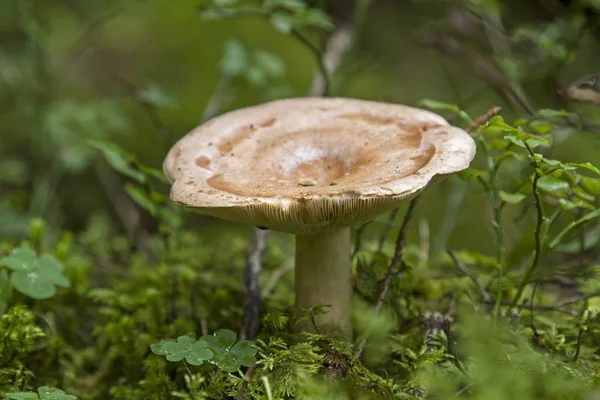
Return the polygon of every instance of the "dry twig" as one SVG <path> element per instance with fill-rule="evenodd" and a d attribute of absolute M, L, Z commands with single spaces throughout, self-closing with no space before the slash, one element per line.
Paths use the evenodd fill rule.
<path fill-rule="evenodd" d="M 470 126 L 465 129 L 466 132 L 470 133 L 485 123 L 493 117 L 497 115 L 502 111 L 502 107 L 494 107 L 488 110 L 488 111 L 477 118 L 475 120 Z"/>
<path fill-rule="evenodd" d="M 255 227 L 248 251 L 244 273 L 245 295 L 245 299 L 243 311 L 243 328 L 240 336 L 250 340 L 254 339 L 259 330 L 261 314 L 260 305 L 261 300 L 260 285 L 259 279 L 262 266 L 262 261 L 266 245 L 268 231 L 257 228 Z"/>
<path fill-rule="evenodd" d="M 418 196 L 410 201 L 408 209 L 406 213 L 396 241 L 395 253 L 390 264 L 386 275 L 384 279 L 382 289 L 379 294 L 375 309 L 375 313 L 379 314 L 381 310 L 392 280 L 397 273 L 398 267 L 402 265 L 402 257 L 406 242 L 406 235 L 408 227 L 413 215 L 415 207 L 418 200 Z M 362 339 L 358 344 L 354 352 L 354 358 L 359 359 L 364 349 L 364 347 L 367 339 Z"/>

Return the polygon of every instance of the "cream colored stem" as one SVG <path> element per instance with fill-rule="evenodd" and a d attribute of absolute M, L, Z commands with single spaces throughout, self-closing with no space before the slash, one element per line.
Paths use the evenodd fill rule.
<path fill-rule="evenodd" d="M 350 304 L 352 292 L 351 251 L 351 232 L 349 227 L 332 233 L 326 233 L 310 236 L 296 236 L 296 254 L 295 277 L 296 307 L 310 307 L 321 304 L 330 305 L 325 308 L 326 314 L 315 316 L 315 322 L 319 330 L 335 325 L 346 332 L 350 333 Z M 310 320 L 304 327 L 308 330 L 315 331 Z"/>

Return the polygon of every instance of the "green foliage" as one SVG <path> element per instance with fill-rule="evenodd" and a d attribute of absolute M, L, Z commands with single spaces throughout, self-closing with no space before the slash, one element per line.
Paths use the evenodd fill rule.
<path fill-rule="evenodd" d="M 209 19 L 237 18 L 247 16 L 261 16 L 269 19 L 274 28 L 283 33 L 289 34 L 296 30 L 308 28 L 310 29 L 331 30 L 334 26 L 329 16 L 320 9 L 315 7 L 309 7 L 307 3 L 303 0 L 270 0 L 245 2 L 232 0 L 230 1 L 214 0 L 209 2 L 200 11 L 202 18 Z"/>
<path fill-rule="evenodd" d="M 18 400 L 75 400 L 78 398 L 76 396 L 68 395 L 61 390 L 51 387 L 45 386 L 41 386 L 38 390 L 39 395 L 33 392 L 27 392 L 9 393 L 8 396 L 9 399 Z"/>
<path fill-rule="evenodd" d="M 250 366 L 254 361 L 254 356 L 256 353 L 256 349 L 252 347 L 252 343 L 246 340 L 242 340 L 235 343 L 237 335 L 233 331 L 227 330 L 220 330 L 209 336 L 204 336 L 198 340 L 196 340 L 188 336 L 181 336 L 174 340 L 162 340 L 157 344 L 151 346 L 152 352 L 156 354 L 166 356 L 167 361 L 176 362 L 183 360 L 192 365 L 199 366 L 205 361 L 209 361 L 217 366 L 227 372 L 235 372 L 239 370 L 241 366 Z"/>
<path fill-rule="evenodd" d="M 591 399 L 600 389 L 598 350 L 600 343 L 600 173 L 594 139 L 598 133 L 598 76 L 591 74 L 568 84 L 562 79 L 593 66 L 593 10 L 600 10 L 598 1 L 580 1 L 557 17 L 547 18 L 554 5 L 532 17 L 525 7 L 511 6 L 508 2 L 473 0 L 452 1 L 428 0 L 427 18 L 452 9 L 440 21 L 418 21 L 430 46 L 453 60 L 446 77 L 426 82 L 429 61 L 403 53 L 411 68 L 400 71 L 392 58 L 373 63 L 380 51 L 392 52 L 410 24 L 411 15 L 384 35 L 373 36 L 389 24 L 384 17 L 396 4 L 373 10 L 382 19 L 360 30 L 371 0 L 357 0 L 348 20 L 333 2 L 290 0 L 208 0 L 194 17 L 191 3 L 163 6 L 150 2 L 109 1 L 59 5 L 52 9 L 29 0 L 20 0 L 0 5 L 7 42 L 0 52 L 0 101 L 3 105 L 0 174 L 0 396 L 4 399 L 92 399 L 138 400 L 243 398 L 248 399 Z M 295 40 L 312 53 L 325 80 L 336 78 L 336 95 L 399 99 L 416 98 L 431 89 L 433 99 L 453 97 L 439 85 L 458 88 L 452 101 L 420 100 L 417 105 L 437 112 L 454 124 L 470 130 L 479 148 L 471 167 L 422 194 L 422 208 L 411 226 L 401 265 L 392 278 L 386 299 L 377 304 L 392 257 L 400 221 L 382 216 L 355 233 L 353 338 L 297 330 L 328 307 L 293 308 L 293 243 L 287 235 L 270 233 L 261 275 L 261 329 L 258 338 L 238 338 L 244 303 L 243 275 L 247 254 L 247 230 L 220 225 L 171 203 L 159 160 L 181 131 L 232 107 L 293 95 L 305 54 L 289 52 L 283 40 Z M 216 82 L 207 81 L 210 69 L 200 71 L 208 54 L 216 55 Z M 170 40 L 198 58 L 174 61 Z M 345 65 L 333 72 L 323 54 L 331 48 Z M 351 34 L 344 39 L 359 46 L 347 55 L 337 53 L 346 28 Z M 497 101 L 503 106 L 502 116 L 475 117 Z M 216 44 L 211 48 L 197 46 L 192 37 L 195 29 Z M 468 99 L 477 78 L 490 87 Z M 117 36 L 118 47 L 103 48 L 103 39 Z M 189 96 L 206 88 L 215 88 L 206 98 Z M 400 85 L 406 93 L 377 92 Z M 114 26 L 97 32 L 106 17 Z M 415 69 L 426 78 L 411 83 Z M 159 37 L 172 29 L 178 39 Z M 235 18 L 234 24 L 208 22 Z M 122 66 L 120 53 L 132 54 Z M 80 45 L 92 42 L 98 53 Z M 364 58 L 376 72 L 362 68 Z M 120 16 L 122 5 L 133 8 Z M 209 103 L 203 114 L 197 104 Z M 446 229 L 448 238 L 435 237 Z M 453 74 L 465 79 L 455 84 Z"/>
<path fill-rule="evenodd" d="M 10 278 L 10 282 L 17 291 L 30 297 L 38 300 L 51 298 L 56 294 L 56 287 L 69 288 L 69 280 L 61 273 L 61 266 L 55 258 L 49 255 L 44 255 L 38 258 L 33 250 L 21 247 L 13 250 L 10 255 L 0 259 L 0 266 L 5 266 L 11 271 Z M 10 292 L 7 283 L 4 283 L 4 293 Z M 6 279 L 6 273 L 3 278 Z M 3 295 L 4 298 L 9 295 Z"/>

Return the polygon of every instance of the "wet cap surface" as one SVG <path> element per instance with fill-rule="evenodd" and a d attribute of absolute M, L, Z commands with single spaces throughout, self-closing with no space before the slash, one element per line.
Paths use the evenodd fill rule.
<path fill-rule="evenodd" d="M 475 143 L 467 133 L 449 125 L 442 117 L 427 111 L 401 105 L 341 98 L 301 98 L 281 100 L 233 111 L 212 119 L 186 135 L 172 148 L 164 162 L 164 171 L 172 183 L 171 196 L 176 203 L 198 208 L 207 214 L 226 219 L 298 234 L 313 234 L 363 223 L 415 196 L 425 188 L 435 176 L 453 173 L 467 168 L 475 153 Z"/>

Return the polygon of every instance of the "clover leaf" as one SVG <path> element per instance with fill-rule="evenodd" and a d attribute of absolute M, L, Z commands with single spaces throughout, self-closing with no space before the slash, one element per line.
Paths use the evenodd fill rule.
<path fill-rule="evenodd" d="M 237 337 L 236 333 L 230 330 L 223 329 L 215 332 L 214 335 L 203 336 L 201 339 L 207 342 L 214 353 L 214 357 L 211 361 L 222 369 L 227 372 L 235 372 L 242 366 L 249 366 L 253 363 L 256 350 L 253 346 L 252 342 L 244 340 L 234 343 Z"/>
<path fill-rule="evenodd" d="M 208 335 L 201 337 L 198 341 L 188 336 L 181 336 L 174 340 L 172 339 L 162 340 L 157 344 L 151 345 L 151 349 L 154 354 L 165 356 L 168 361 L 175 362 L 183 360 L 192 365 L 201 365 L 204 360 L 216 365 L 227 372 L 235 372 L 242 366 L 250 366 L 254 361 L 254 357 L 257 351 L 253 346 L 252 342 L 246 340 L 242 340 L 236 343 L 237 334 L 230 330 L 223 329 L 216 332 L 212 335 Z"/>
<path fill-rule="evenodd" d="M 13 287 L 19 292 L 35 299 L 47 299 L 53 297 L 56 292 L 56 286 L 67 288 L 69 287 L 69 280 L 61 273 L 61 265 L 56 259 L 49 255 L 45 255 L 39 258 L 33 250 L 21 247 L 13 250 L 11 254 L 0 260 L 0 264 L 9 268 L 12 272 L 10 277 L 10 281 Z"/>
<path fill-rule="evenodd" d="M 77 397 L 72 395 L 68 395 L 63 391 L 59 389 L 47 386 L 41 386 L 38 390 L 39 396 L 33 392 L 21 392 L 9 393 L 8 396 L 9 399 L 18 400 L 77 400 Z"/>
<path fill-rule="evenodd" d="M 176 362 L 184 359 L 189 364 L 197 366 L 202 365 L 204 361 L 210 360 L 213 356 L 213 351 L 208 347 L 208 343 L 203 340 L 196 340 L 188 336 L 179 336 L 176 341 L 174 340 L 162 340 L 157 344 L 150 345 L 152 352 L 156 354 L 166 356 L 167 361 Z"/>

